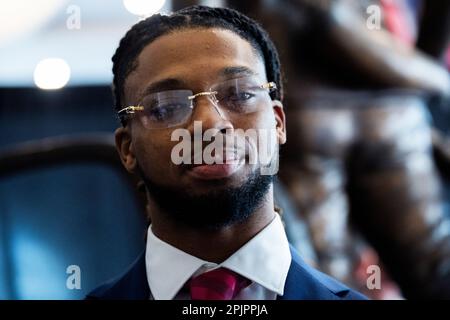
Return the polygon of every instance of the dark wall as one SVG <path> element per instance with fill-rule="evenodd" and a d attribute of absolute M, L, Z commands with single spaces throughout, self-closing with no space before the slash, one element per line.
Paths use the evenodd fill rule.
<path fill-rule="evenodd" d="M 123 271 L 144 248 L 145 222 L 133 195 L 133 191 L 120 172 L 111 167 L 97 163 L 73 163 L 38 169 L 0 178 L 0 299 L 80 299 L 98 284 Z M 33 88 L 13 89 L 0 89 L 0 153 L 21 142 L 62 135 L 74 135 L 82 133 L 112 133 L 118 124 L 112 111 L 112 100 L 109 87 L 75 87 L 56 91 L 45 91 Z M 66 287 L 67 274 L 65 269 L 70 265 L 78 265 L 81 271 L 81 290 L 71 290 Z"/>

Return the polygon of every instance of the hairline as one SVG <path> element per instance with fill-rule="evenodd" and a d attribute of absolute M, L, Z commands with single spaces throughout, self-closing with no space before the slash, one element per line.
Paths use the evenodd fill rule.
<path fill-rule="evenodd" d="M 144 45 L 140 51 L 133 60 L 130 68 L 124 76 L 123 86 L 122 84 L 123 97 L 127 96 L 125 95 L 125 89 L 127 85 L 127 81 L 129 77 L 139 66 L 139 57 L 142 53 L 146 47 L 150 45 L 160 38 L 166 36 L 187 30 L 204 29 L 204 30 L 213 29 L 228 31 L 238 36 L 243 40 L 249 43 L 255 56 L 260 59 L 264 66 L 265 73 L 267 74 L 267 68 L 266 61 L 263 54 L 262 48 L 259 47 L 259 44 L 251 42 L 257 42 L 256 40 L 252 41 L 246 38 L 231 28 L 227 28 L 223 26 L 212 26 L 186 25 L 170 29 L 166 32 L 153 39 Z M 257 44 L 258 48 L 255 47 Z"/>

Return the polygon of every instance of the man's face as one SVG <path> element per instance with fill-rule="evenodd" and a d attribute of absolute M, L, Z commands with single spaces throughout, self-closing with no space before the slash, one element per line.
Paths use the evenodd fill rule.
<path fill-rule="evenodd" d="M 171 158 L 173 148 L 180 141 L 171 141 L 172 131 L 183 128 L 187 129 L 194 138 L 194 121 L 200 121 L 203 131 L 213 128 L 220 130 L 225 130 L 229 133 L 237 129 L 276 130 L 276 138 L 279 145 L 285 143 L 285 120 L 281 102 L 272 101 L 268 94 L 260 111 L 229 118 L 221 116 L 211 101 L 205 96 L 196 97 L 191 117 L 184 123 L 173 127 L 153 129 L 145 128 L 137 116 L 130 119 L 126 128 L 119 128 L 116 133 L 116 141 L 124 164 L 129 171 L 137 173 L 152 184 L 170 190 L 170 189 L 195 197 L 206 197 L 209 193 L 243 186 L 255 173 L 259 166 L 245 162 L 247 155 L 241 150 L 238 154 L 238 162 L 230 166 L 225 165 L 218 171 L 197 170 L 191 165 L 176 165 Z M 127 78 L 124 89 L 126 105 L 137 105 L 150 87 L 158 83 L 165 83 L 155 91 L 188 89 L 195 93 L 207 91 L 211 85 L 232 79 L 246 77 L 251 72 L 260 84 L 264 84 L 274 79 L 267 79 L 264 65 L 262 59 L 248 42 L 231 31 L 220 29 L 185 29 L 160 37 L 145 47 L 137 59 L 138 66 Z"/>

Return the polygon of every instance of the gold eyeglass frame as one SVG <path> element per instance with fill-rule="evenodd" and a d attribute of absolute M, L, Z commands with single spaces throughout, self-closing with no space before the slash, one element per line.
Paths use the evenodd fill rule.
<path fill-rule="evenodd" d="M 117 113 L 120 117 L 124 112 L 126 115 L 135 114 L 137 110 L 138 111 L 143 111 L 144 107 L 140 105 L 136 105 L 138 106 L 129 106 L 122 109 L 117 112 Z M 187 97 L 189 100 L 193 100 L 198 97 L 201 96 L 213 96 L 215 99 L 215 95 L 219 92 L 215 91 L 203 91 L 205 92 L 200 92 Z M 271 91 L 277 89 L 277 86 L 275 82 L 269 82 L 259 86 L 260 88 Z M 217 99 L 213 100 L 217 102 Z M 193 108 L 193 106 L 190 107 Z"/>

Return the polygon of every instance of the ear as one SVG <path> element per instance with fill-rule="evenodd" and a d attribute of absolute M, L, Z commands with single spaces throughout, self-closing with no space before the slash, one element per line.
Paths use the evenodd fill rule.
<path fill-rule="evenodd" d="M 127 170 L 127 171 L 131 173 L 135 173 L 136 167 L 136 159 L 135 155 L 132 141 L 129 126 L 125 127 L 121 127 L 115 130 L 115 139 L 116 147 L 120 157 L 122 163 Z"/>
<path fill-rule="evenodd" d="M 286 121 L 285 114 L 283 108 L 282 102 L 278 100 L 272 100 L 272 104 L 276 123 L 276 128 L 278 140 L 278 143 L 281 145 L 286 143 Z"/>

